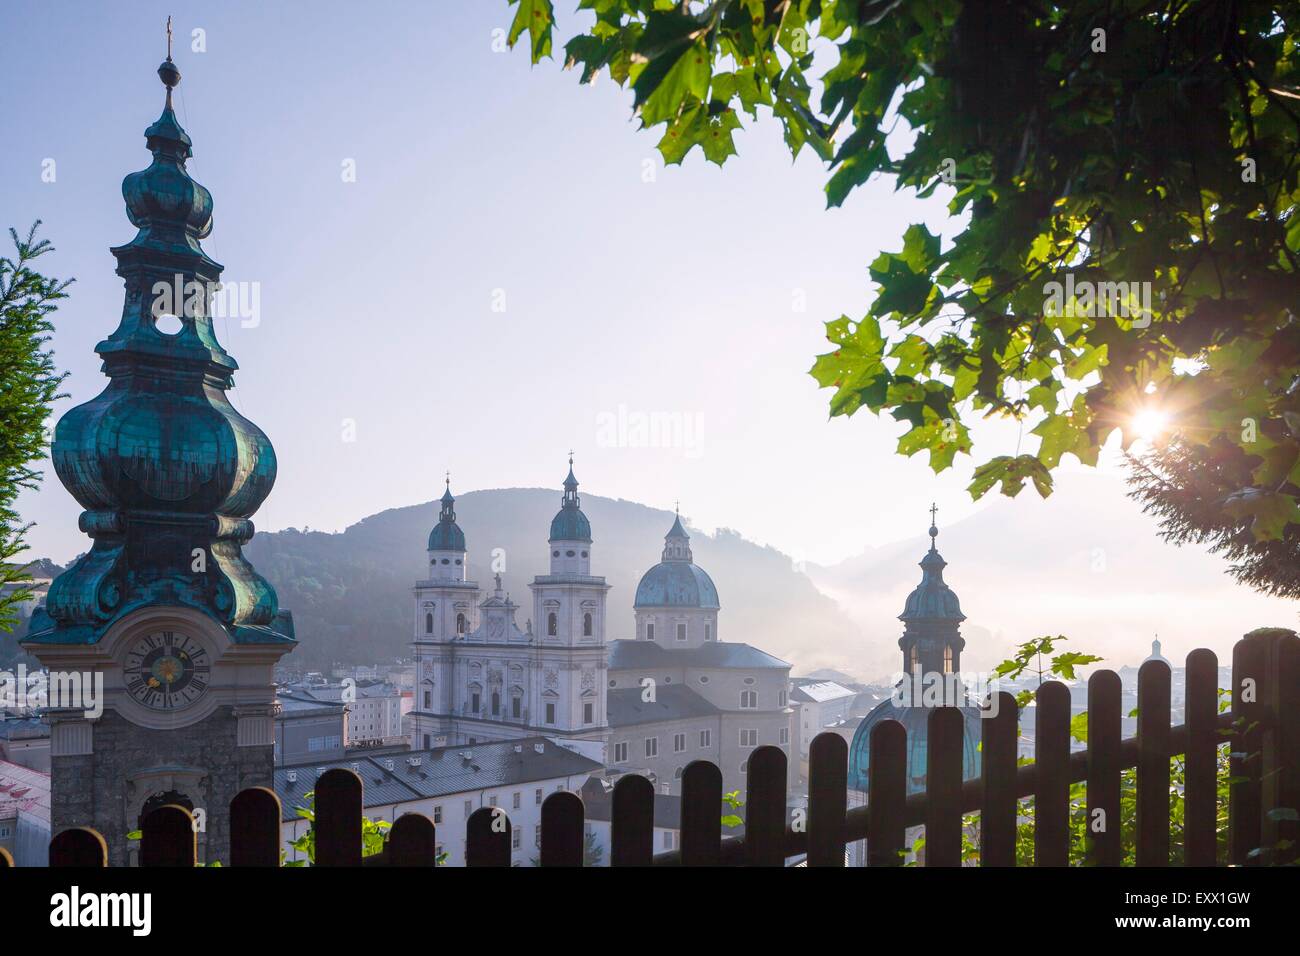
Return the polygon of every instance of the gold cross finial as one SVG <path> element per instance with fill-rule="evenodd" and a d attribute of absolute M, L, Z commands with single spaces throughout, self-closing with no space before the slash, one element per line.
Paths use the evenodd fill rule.
<path fill-rule="evenodd" d="M 172 60 L 172 19 L 170 14 L 167 19 L 166 29 L 167 39 L 167 60 Z"/>

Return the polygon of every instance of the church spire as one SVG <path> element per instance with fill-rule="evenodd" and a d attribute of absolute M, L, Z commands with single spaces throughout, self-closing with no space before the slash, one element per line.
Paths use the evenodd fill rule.
<path fill-rule="evenodd" d="M 275 591 L 240 551 L 254 533 L 250 519 L 272 488 L 276 473 L 276 455 L 265 434 L 232 406 L 226 396 L 237 364 L 217 341 L 208 306 L 223 269 L 200 246 L 212 229 L 213 196 L 185 169 L 193 144 L 172 110 L 171 93 L 181 76 L 169 53 L 157 72 L 167 92 L 162 114 L 144 133 L 153 160 L 146 169 L 126 176 L 121 187 L 127 215 L 138 232 L 130 242 L 111 249 L 126 290 L 118 327 L 95 347 L 110 383 L 98 397 L 65 413 L 56 428 L 51 449 L 56 474 L 84 509 L 79 525 L 93 540 L 92 548 L 51 586 L 46 608 L 53 625 L 47 634 L 33 621 L 32 642 L 97 643 L 115 621 L 138 609 L 156 605 L 192 607 L 220 621 L 237 641 L 292 642 L 291 622 L 279 610 Z M 163 316 L 174 316 L 182 327 L 173 333 L 158 327 Z"/>

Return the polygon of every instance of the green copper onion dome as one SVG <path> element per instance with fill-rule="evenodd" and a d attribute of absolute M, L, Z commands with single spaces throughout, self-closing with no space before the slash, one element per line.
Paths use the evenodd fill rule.
<path fill-rule="evenodd" d="M 450 491 L 448 477 L 445 492 L 441 499 L 441 508 L 438 523 L 429 534 L 427 551 L 449 551 L 464 552 L 467 548 L 464 534 L 457 524 L 454 508 L 455 500 Z"/>
<path fill-rule="evenodd" d="M 565 541 L 592 542 L 590 522 L 580 509 L 580 501 L 577 493 L 578 483 L 572 468 L 573 460 L 570 456 L 568 474 L 564 482 L 564 492 L 562 500 L 562 507 L 551 522 L 549 537 L 549 541 Z"/>
<path fill-rule="evenodd" d="M 716 587 L 707 573 L 694 564 L 688 536 L 677 514 L 673 525 L 665 538 L 665 545 L 661 562 L 647 571 L 640 580 L 635 593 L 634 608 L 671 607 L 718 609 L 720 605 Z"/>
<path fill-rule="evenodd" d="M 279 609 L 275 591 L 244 557 L 241 548 L 255 533 L 250 519 L 275 484 L 276 456 L 265 434 L 231 405 L 226 394 L 238 365 L 216 341 L 208 303 L 224 268 L 206 255 L 199 243 L 212 229 L 212 196 L 185 169 L 193 144 L 172 111 L 171 92 L 181 76 L 169 57 L 157 71 L 168 89 L 162 115 L 144 133 L 153 159 L 147 169 L 125 177 L 122 190 L 129 219 L 139 232 L 128 244 L 111 249 L 126 290 L 119 326 L 96 347 L 109 382 L 103 393 L 65 414 L 55 429 L 51 455 L 58 477 L 83 508 L 79 528 L 93 539 L 92 548 L 51 585 L 45 608 L 33 620 L 28 643 L 96 643 L 116 620 L 147 605 L 192 607 L 220 621 L 238 643 L 292 642 L 292 620 Z M 179 318 L 181 330 L 167 334 L 157 324 L 166 314 Z"/>

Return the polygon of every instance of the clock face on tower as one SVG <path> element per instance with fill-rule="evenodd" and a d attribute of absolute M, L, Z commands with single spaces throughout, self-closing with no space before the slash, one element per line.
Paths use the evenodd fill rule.
<path fill-rule="evenodd" d="M 128 693 L 137 702 L 153 710 L 174 710 L 193 704 L 201 698 L 207 689 L 211 667 L 207 651 L 197 640 L 178 630 L 158 630 L 147 634 L 136 641 L 127 652 L 124 668 L 124 678 Z"/>

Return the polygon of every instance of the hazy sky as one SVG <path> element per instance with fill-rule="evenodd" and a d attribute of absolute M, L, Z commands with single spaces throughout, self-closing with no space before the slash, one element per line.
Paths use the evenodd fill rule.
<path fill-rule="evenodd" d="M 903 425 L 868 414 L 828 421 L 827 397 L 805 373 L 825 344 L 822 321 L 863 312 L 873 296 L 866 265 L 916 220 L 951 236 L 943 204 L 896 193 L 888 179 L 859 188 L 841 210 L 824 209 L 825 167 L 809 152 L 793 164 L 770 117 L 735 136 L 740 155 L 721 170 L 693 154 L 683 167 L 663 168 L 653 133 L 637 131 L 627 94 L 606 79 L 586 88 L 555 62 L 531 69 L 525 51 L 493 52 L 493 31 L 510 23 L 505 0 L 467 3 L 131 3 L 6 3 L 0 66 L 11 109 L 0 169 L 2 224 L 24 228 L 38 217 L 59 251 L 41 261 L 46 270 L 78 280 L 57 316 L 56 358 L 71 374 L 59 412 L 100 392 L 105 382 L 92 347 L 115 327 L 123 295 L 108 248 L 133 237 L 120 194 L 122 177 L 149 164 L 142 133 L 161 110 L 164 18 L 175 17 L 179 117 L 196 144 L 190 172 L 215 195 L 215 226 L 205 250 L 226 267 L 225 281 L 257 284 L 258 321 L 218 321 L 217 335 L 242 366 L 231 400 L 271 437 L 280 462 L 276 488 L 255 519 L 258 527 L 335 530 L 380 510 L 437 497 L 447 468 L 455 489 L 560 485 L 570 447 L 585 490 L 664 507 L 678 499 L 697 527 L 727 526 L 807 561 L 831 562 L 889 540 L 923 537 L 932 498 L 948 524 L 978 509 L 965 492 L 972 460 L 937 479 L 923 460 L 892 453 Z M 89 543 L 75 528 L 78 508 L 51 472 L 42 490 L 20 500 L 34 552 L 65 561 Z M 974 432 L 980 459 L 1017 450 L 1015 426 L 981 427 Z M 672 447 L 637 447 L 636 425 L 652 416 L 679 426 Z M 206 52 L 191 51 L 195 28 L 203 29 Z M 1115 508 L 1133 510 L 1116 483 Z M 41 181 L 52 158 L 56 181 Z"/>

